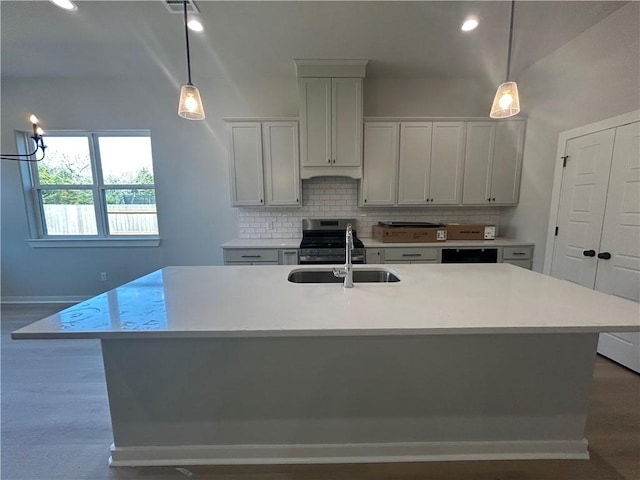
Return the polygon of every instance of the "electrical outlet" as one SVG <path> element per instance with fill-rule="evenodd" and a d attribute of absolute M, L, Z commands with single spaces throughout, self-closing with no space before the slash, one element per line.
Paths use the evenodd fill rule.
<path fill-rule="evenodd" d="M 107 273 L 108 272 L 100 272 L 100 280 L 103 281 L 107 281 L 108 278 Z"/>

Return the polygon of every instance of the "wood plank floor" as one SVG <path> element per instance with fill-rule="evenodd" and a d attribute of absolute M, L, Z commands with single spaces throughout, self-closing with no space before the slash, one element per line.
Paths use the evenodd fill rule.
<path fill-rule="evenodd" d="M 591 459 L 582 461 L 516 461 L 280 466 L 109 468 L 107 464 L 111 434 L 109 414 L 99 341 L 88 340 L 11 341 L 10 332 L 61 309 L 62 305 L 3 305 L 1 313 L 1 416 L 1 462 L 0 479 L 5 480 L 55 480 L 158 479 L 267 480 L 616 480 L 640 480 L 640 376 L 601 357 L 597 359 L 586 433 L 590 446 Z"/>

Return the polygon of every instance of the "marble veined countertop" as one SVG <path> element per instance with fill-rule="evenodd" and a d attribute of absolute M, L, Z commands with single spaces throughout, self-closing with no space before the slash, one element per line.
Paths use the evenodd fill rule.
<path fill-rule="evenodd" d="M 292 270 L 327 268 L 331 266 L 202 266 L 168 267 L 152 273 L 13 332 L 13 339 L 86 338 L 279 337 L 302 336 L 402 335 L 591 332 L 640 330 L 640 305 L 631 301 L 597 292 L 571 283 L 507 264 L 462 264 L 394 265 L 357 265 L 355 269 L 389 269 L 402 279 L 396 283 L 356 283 L 354 288 L 344 289 L 341 284 L 294 284 L 286 279 Z"/>

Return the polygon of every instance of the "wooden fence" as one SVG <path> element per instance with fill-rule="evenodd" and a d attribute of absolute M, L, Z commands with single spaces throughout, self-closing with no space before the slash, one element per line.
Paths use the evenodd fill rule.
<path fill-rule="evenodd" d="M 50 204 L 44 206 L 44 212 L 48 235 L 97 235 L 94 205 L 60 205 Z M 156 205 L 108 205 L 108 219 L 110 235 L 158 235 Z"/>

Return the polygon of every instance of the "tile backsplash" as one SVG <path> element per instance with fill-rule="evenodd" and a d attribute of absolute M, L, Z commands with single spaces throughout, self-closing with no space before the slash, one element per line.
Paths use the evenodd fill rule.
<path fill-rule="evenodd" d="M 346 177 L 317 177 L 302 181 L 303 199 L 303 206 L 283 208 L 255 207 L 238 208 L 238 238 L 248 239 L 301 238 L 302 234 L 301 224 L 304 218 L 353 218 L 357 219 L 356 228 L 358 236 L 363 238 L 372 237 L 372 227 L 380 221 L 424 221 L 436 223 L 481 223 L 496 224 L 496 235 L 499 229 L 500 209 L 495 207 L 439 208 L 435 207 L 422 208 L 402 207 L 374 207 L 360 208 L 357 203 L 359 181 Z"/>

